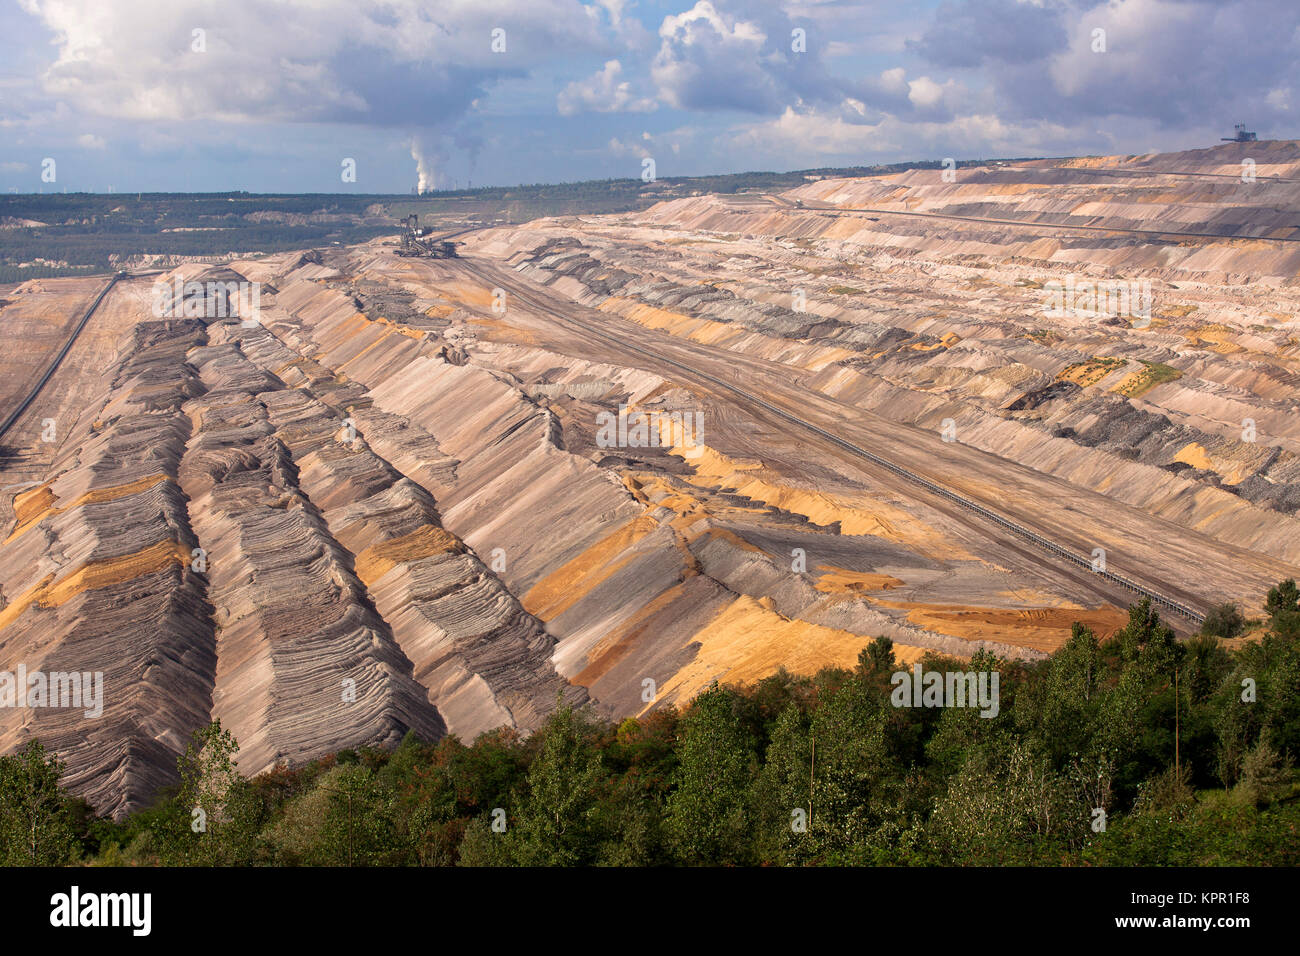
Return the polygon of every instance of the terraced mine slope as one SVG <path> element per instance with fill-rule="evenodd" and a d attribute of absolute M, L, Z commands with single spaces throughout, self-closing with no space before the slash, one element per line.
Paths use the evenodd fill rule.
<path fill-rule="evenodd" d="M 458 260 L 401 259 L 389 243 L 233 262 L 221 274 L 262 285 L 259 318 L 154 319 L 150 276 L 119 281 L 5 443 L 0 554 L 0 670 L 103 671 L 103 716 L 68 709 L 0 708 L 0 748 L 36 734 L 67 760 L 71 784 L 105 811 L 138 807 L 169 780 L 188 733 L 215 715 L 238 736 L 246 773 L 340 747 L 537 724 L 560 697 L 620 716 L 687 699 L 708 684 L 851 663 L 874 636 L 889 635 L 906 663 L 930 650 L 1032 657 L 1059 646 L 1077 620 L 1106 635 L 1126 621 L 1127 581 L 1187 611 L 1168 618 L 1186 632 L 1213 603 L 1238 600 L 1250 611 L 1300 563 L 1297 387 L 1300 146 L 1264 142 L 1179 154 L 998 167 L 811 182 L 784 195 L 682 198 L 634 215 L 540 221 L 467 235 Z M 9 392 L 50 354 L 97 288 L 91 280 L 45 280 L 6 291 L 0 321 L 17 341 Z M 1061 307 L 1059 291 L 1102 281 L 1135 293 L 1125 309 Z M 611 429 L 621 409 L 661 416 L 651 429 Z M 202 264 L 176 274 L 206 279 Z"/>

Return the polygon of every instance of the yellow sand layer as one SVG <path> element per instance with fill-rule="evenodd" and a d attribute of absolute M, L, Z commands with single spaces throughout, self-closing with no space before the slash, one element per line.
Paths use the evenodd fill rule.
<path fill-rule="evenodd" d="M 715 538 L 724 541 L 741 550 L 753 553 L 766 554 L 762 549 L 754 545 L 728 529 L 717 527 L 712 527 L 705 530 L 699 537 Z"/>
<path fill-rule="evenodd" d="M 624 485 L 634 497 L 650 508 L 666 508 L 676 513 L 680 518 L 672 520 L 675 525 L 680 525 L 683 519 L 688 519 L 686 523 L 692 523 L 707 513 L 703 499 L 678 486 L 669 483 L 660 476 L 652 474 L 622 475 Z"/>
<path fill-rule="evenodd" d="M 55 498 L 48 484 L 16 496 L 14 504 L 17 526 L 5 543 L 13 540 L 38 524 L 47 517 L 54 516 L 89 504 L 106 502 L 129 496 L 148 489 L 161 482 L 172 480 L 167 475 L 159 474 L 144 477 L 119 485 L 88 491 L 71 503 L 61 507 L 54 507 Z"/>
<path fill-rule="evenodd" d="M 689 316 L 618 297 L 609 297 L 597 307 L 601 310 L 614 313 L 651 329 L 666 331 L 673 335 L 704 344 L 717 345 L 750 332 L 742 326 Z M 800 366 L 813 371 L 819 371 L 831 364 L 860 354 L 848 349 L 826 347 L 815 349 L 811 357 L 803 360 Z M 945 346 L 959 340 L 955 335 L 950 335 L 952 342 L 945 341 Z"/>
<path fill-rule="evenodd" d="M 624 524 L 534 585 L 521 601 L 526 610 L 545 621 L 561 614 L 632 559 L 632 554 L 623 554 L 641 539 L 655 530 L 658 522 L 645 513 Z"/>
<path fill-rule="evenodd" d="M 1180 450 L 1174 460 L 1185 463 L 1199 469 L 1205 469 L 1209 470 L 1214 468 L 1205 448 L 1198 443 L 1192 442 Z"/>
<path fill-rule="evenodd" d="M 410 328 L 383 317 L 373 320 L 358 312 L 347 321 L 356 327 L 347 335 L 348 339 L 362 331 L 379 326 L 382 334 L 354 356 L 334 367 L 334 371 L 338 373 L 349 364 L 357 361 L 374 349 L 386 342 L 389 334 L 394 333 L 418 340 L 423 339 L 425 335 L 423 331 Z"/>
<path fill-rule="evenodd" d="M 107 587 L 154 572 L 173 562 L 184 565 L 190 560 L 189 550 L 179 543 L 171 540 L 165 540 L 135 553 L 101 561 L 87 563 L 55 583 L 53 574 L 49 575 L 38 584 L 15 599 L 0 612 L 0 630 L 15 621 L 31 604 L 46 608 L 56 608 L 83 591 Z"/>
<path fill-rule="evenodd" d="M 599 310 L 612 312 L 651 329 L 662 330 L 704 344 L 716 344 L 725 339 L 736 335 L 741 330 L 733 325 L 692 317 L 617 297 L 611 297 L 600 304 Z"/>
<path fill-rule="evenodd" d="M 782 667 L 794 673 L 809 674 L 828 666 L 851 667 L 872 638 L 785 617 L 768 606 L 766 598 L 759 600 L 742 594 L 692 637 L 700 646 L 695 658 L 659 688 L 659 700 L 685 701 L 695 696 L 715 679 L 720 683 L 751 683 L 770 675 Z M 919 660 L 925 652 L 923 648 L 894 644 L 895 658 L 904 665 Z"/>
<path fill-rule="evenodd" d="M 13 503 L 17 527 L 9 540 L 11 540 L 28 527 L 41 519 L 53 506 L 56 499 L 48 484 L 17 494 Z"/>
<path fill-rule="evenodd" d="M 692 450 L 674 446 L 672 452 L 683 456 L 699 478 L 707 480 L 716 488 L 731 487 L 744 496 L 790 513 L 801 515 L 814 523 L 826 525 L 839 521 L 842 535 L 871 535 L 906 544 L 934 556 L 956 559 L 970 559 L 969 555 L 954 545 L 935 530 L 900 509 L 863 495 L 856 496 L 853 502 L 839 495 L 781 485 L 769 479 L 761 463 L 731 459 L 709 447 L 697 444 Z"/>
<path fill-rule="evenodd" d="M 436 525 L 426 525 L 413 532 L 366 548 L 355 557 L 355 568 L 358 578 L 368 587 L 395 566 L 437 554 L 464 550 L 457 536 Z"/>
<path fill-rule="evenodd" d="M 491 307 L 494 301 L 493 293 L 491 289 L 467 281 L 452 281 L 445 283 L 440 283 L 438 288 L 441 295 L 464 304 L 480 307 Z"/>
<path fill-rule="evenodd" d="M 1020 587 L 998 592 L 999 596 L 1006 598 L 1010 602 L 1025 605 L 1033 605 L 1041 607 L 1079 608 L 1079 605 L 1073 603 L 1052 592 L 1032 587 Z"/>
<path fill-rule="evenodd" d="M 572 678 L 572 682 L 589 687 L 635 650 L 642 641 L 657 641 L 660 636 L 653 624 L 656 616 L 682 598 L 684 585 L 679 583 L 664 591 L 635 611 L 631 618 L 622 625 L 607 632 L 588 654 L 586 667 Z"/>
<path fill-rule="evenodd" d="M 426 334 L 423 330 L 412 328 L 400 322 L 395 321 L 383 316 L 375 320 L 376 323 L 388 327 L 393 331 L 403 336 L 417 340 L 421 340 L 425 338 Z"/>
<path fill-rule="evenodd" d="M 816 570 L 825 572 L 818 579 L 815 585 L 816 589 L 825 593 L 854 595 L 864 592 L 885 590 L 903 586 L 905 582 L 890 575 L 870 572 L 855 572 L 821 564 Z"/>
<path fill-rule="evenodd" d="M 1221 459 L 1216 462 L 1204 447 L 1194 441 L 1181 449 L 1175 459 L 1199 469 L 1213 470 L 1219 472 L 1225 484 L 1233 485 L 1242 481 L 1250 470 L 1249 464 L 1244 462 L 1235 462 L 1230 459 Z"/>
<path fill-rule="evenodd" d="M 950 332 L 944 335 L 938 342 L 932 343 L 914 343 L 908 347 L 912 350 L 926 352 L 941 349 L 950 348 L 961 341 L 961 337 L 954 333 Z"/>
<path fill-rule="evenodd" d="M 274 374 L 278 377 L 283 378 L 285 373 L 294 369 L 301 371 L 311 379 L 313 378 L 308 371 L 314 367 L 319 368 L 315 362 L 311 359 L 306 357 L 299 357 L 274 369 Z"/>
<path fill-rule="evenodd" d="M 533 346 L 539 345 L 537 336 L 530 331 L 508 325 L 504 319 L 471 317 L 465 323 L 476 328 L 475 334 L 478 339 L 488 342 L 512 345 Z"/>
<path fill-rule="evenodd" d="M 908 620 L 930 631 L 967 640 L 985 640 L 1031 648 L 1046 652 L 1054 651 L 1069 639 L 1073 623 L 1082 621 L 1100 637 L 1108 636 L 1128 623 L 1126 611 L 1107 605 L 1093 610 L 1055 607 L 1022 610 L 960 605 L 936 605 L 875 600 L 881 606 L 908 610 Z"/>

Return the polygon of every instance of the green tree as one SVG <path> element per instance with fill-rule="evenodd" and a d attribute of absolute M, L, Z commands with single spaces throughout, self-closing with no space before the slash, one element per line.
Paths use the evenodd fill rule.
<path fill-rule="evenodd" d="M 1244 630 L 1246 622 L 1237 604 L 1231 602 L 1215 606 L 1208 613 L 1201 629 L 1202 634 L 1224 639 L 1234 638 Z"/>
<path fill-rule="evenodd" d="M 1300 592 L 1294 579 L 1287 579 L 1269 591 L 1266 600 L 1266 608 L 1270 616 L 1270 625 L 1274 632 L 1289 639 L 1300 639 Z"/>
<path fill-rule="evenodd" d="M 1300 639 L 1269 632 L 1259 642 L 1247 644 L 1238 652 L 1233 669 L 1215 695 L 1212 703 L 1214 728 L 1218 742 L 1218 775 L 1226 786 L 1237 782 L 1246 755 L 1265 734 L 1282 758 L 1300 758 L 1300 693 Z"/>
<path fill-rule="evenodd" d="M 410 855 L 399 839 L 395 796 L 371 768 L 359 762 L 340 763 L 321 775 L 310 791 L 292 801 L 269 834 L 280 861 L 292 865 L 327 866 L 362 866 L 397 865 L 410 861 Z"/>
<path fill-rule="evenodd" d="M 218 719 L 194 733 L 178 763 L 180 786 L 170 812 L 161 821 L 165 831 L 160 842 L 164 850 L 175 862 L 196 865 L 227 865 L 254 862 L 263 805 L 249 782 L 239 773 L 236 760 L 239 747 L 232 733 L 222 728 Z"/>
<path fill-rule="evenodd" d="M 884 635 L 876 638 L 866 647 L 859 652 L 858 661 L 858 671 L 864 675 L 876 675 L 883 676 L 887 681 L 889 676 L 897 669 L 892 640 Z"/>
<path fill-rule="evenodd" d="M 842 853 L 865 842 L 881 822 L 881 812 L 891 769 L 885 731 L 885 717 L 878 698 L 872 698 L 861 681 L 851 679 L 821 701 L 812 718 L 810 760 L 813 764 L 813 810 L 810 829 L 819 852 Z"/>
<path fill-rule="evenodd" d="M 754 782 L 750 803 L 754 809 L 756 826 L 755 847 L 760 862 L 784 864 L 805 862 L 814 856 L 813 838 L 808 827 L 811 798 L 813 794 L 812 755 L 809 719 L 793 702 L 779 716 L 772 730 L 763 765 Z"/>
<path fill-rule="evenodd" d="M 1232 659 L 1220 643 L 1219 638 L 1208 633 L 1203 633 L 1190 638 L 1185 644 L 1185 651 L 1183 678 L 1186 684 L 1188 696 L 1192 703 L 1202 703 L 1210 698 L 1232 667 Z"/>
<path fill-rule="evenodd" d="M 744 864 L 750 861 L 749 816 L 746 797 L 757 763 L 752 738 L 737 715 L 736 691 L 712 686 L 697 697 L 681 720 L 680 764 L 677 773 L 677 786 L 668 799 L 668 828 L 675 853 L 681 862 L 695 864 Z"/>
<path fill-rule="evenodd" d="M 1300 610 L 1300 591 L 1294 579 L 1288 579 L 1281 582 L 1276 586 L 1269 589 L 1266 599 L 1266 608 L 1271 615 L 1275 615 L 1280 612 L 1292 612 Z"/>
<path fill-rule="evenodd" d="M 443 738 L 435 752 L 435 758 L 444 766 L 456 796 L 458 811 L 467 817 L 477 816 L 494 808 L 510 806 L 513 792 L 523 783 L 528 767 L 528 757 L 516 730 L 503 727 L 479 735 L 470 747 L 466 747 L 453 737 Z"/>
<path fill-rule="evenodd" d="M 600 866 L 639 867 L 661 865 L 669 862 L 664 848 L 666 840 L 663 830 L 663 798 L 636 769 L 631 769 L 616 781 L 608 793 L 592 811 L 596 832 L 602 836 L 596 861 Z"/>
<path fill-rule="evenodd" d="M 38 741 L 32 740 L 17 754 L 0 757 L 0 863 L 13 866 L 56 866 L 69 864 L 76 856 L 76 835 L 72 824 L 71 801 L 59 785 L 63 767 L 56 755 L 48 754 Z"/>
<path fill-rule="evenodd" d="M 458 866 L 469 867 L 488 867 L 512 865 L 516 862 L 512 853 L 508 838 L 508 830 L 504 833 L 497 832 L 492 829 L 493 818 L 491 814 L 484 814 L 469 821 L 458 849 Z"/>
<path fill-rule="evenodd" d="M 1057 862 L 1072 843 L 1081 842 L 1086 833 L 1090 810 L 1077 796 L 1067 779 L 1053 770 L 1046 755 L 1036 752 L 1030 741 L 1014 740 L 974 752 L 961 770 L 950 778 L 948 790 L 937 803 L 927 829 L 936 861 L 949 865 L 995 865 Z"/>
<path fill-rule="evenodd" d="M 1090 629 L 1077 623 L 1073 626 L 1071 639 L 1057 651 L 1046 665 L 1046 675 L 1035 697 L 1036 706 L 1027 718 L 1033 724 L 1023 728 L 1037 735 L 1044 743 L 1055 764 L 1059 766 L 1071 755 L 1080 754 L 1088 749 L 1095 732 L 1102 684 L 1106 671 L 1097 639 Z"/>
<path fill-rule="evenodd" d="M 592 744 L 597 732 L 586 715 L 563 704 L 553 712 L 540 731 L 540 747 L 529 768 L 526 793 L 519 802 L 518 822 L 512 833 L 514 856 L 521 864 L 533 866 L 570 866 L 591 863 L 595 856 L 597 840 L 591 813 L 597 801 L 597 789 L 601 776 L 601 757 Z"/>

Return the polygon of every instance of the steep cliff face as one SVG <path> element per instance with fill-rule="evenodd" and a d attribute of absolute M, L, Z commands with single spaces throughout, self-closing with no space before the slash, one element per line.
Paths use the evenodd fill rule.
<path fill-rule="evenodd" d="M 501 725 L 532 729 L 561 696 L 580 704 L 587 695 L 558 676 L 549 662 L 554 641 L 462 540 L 445 529 L 426 483 L 451 464 L 430 438 L 418 439 L 393 417 L 358 409 L 357 421 L 343 408 L 368 403 L 364 391 L 295 353 L 263 328 L 229 320 L 155 320 L 147 311 L 121 343 L 118 357 L 93 381 L 83 383 L 82 409 L 43 478 L 12 495 L 13 520 L 0 547 L 0 671 L 34 675 L 83 674 L 101 682 L 101 714 L 54 700 L 0 708 L 0 746 L 9 749 L 36 735 L 67 762 L 67 783 L 102 810 L 118 814 L 143 805 L 176 777 L 176 762 L 193 731 L 215 717 L 240 740 L 240 768 L 251 773 L 352 745 L 394 745 L 409 730 L 433 740 L 449 730 L 467 737 Z M 359 419 L 396 447 L 415 480 L 370 448 Z"/>
<path fill-rule="evenodd" d="M 214 632 L 205 580 L 188 566 L 191 549 L 198 545 L 178 475 L 192 427 L 180 408 L 204 387 L 184 355 L 205 338 L 201 323 L 169 322 L 138 328 L 124 340 L 120 361 L 97 382 L 87 383 L 85 409 L 65 439 L 46 480 L 15 495 L 15 519 L 0 547 L 0 574 L 6 603 L 0 613 L 0 672 L 100 674 L 98 706 L 0 708 L 0 748 L 11 749 L 27 736 L 37 736 L 67 762 L 67 784 L 103 810 L 140 806 L 175 775 L 175 761 L 191 731 L 207 720 L 213 694 Z"/>
<path fill-rule="evenodd" d="M 299 436 L 274 411 L 304 397 L 288 392 L 277 378 L 254 364 L 235 343 L 212 343 L 188 354 L 207 390 L 183 409 L 196 425 L 180 467 L 180 486 L 190 501 L 194 527 L 207 567 L 209 596 L 215 607 L 217 661 L 212 711 L 239 740 L 245 769 L 256 773 L 282 759 L 300 759 L 322 749 L 336 749 L 362 740 L 394 745 L 408 728 L 435 738 L 444 728 L 437 712 L 411 674 L 411 667 L 352 567 L 352 557 L 332 535 L 327 521 L 302 481 L 289 443 Z"/>

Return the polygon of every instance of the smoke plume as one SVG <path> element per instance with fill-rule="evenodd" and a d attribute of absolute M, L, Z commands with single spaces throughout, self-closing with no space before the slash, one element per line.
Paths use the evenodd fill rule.
<path fill-rule="evenodd" d="M 429 155 L 429 151 L 420 141 L 419 137 L 413 137 L 411 143 L 411 156 L 416 161 L 418 177 L 417 192 L 421 194 L 436 189 L 436 177 L 434 168 L 433 157 Z"/>

